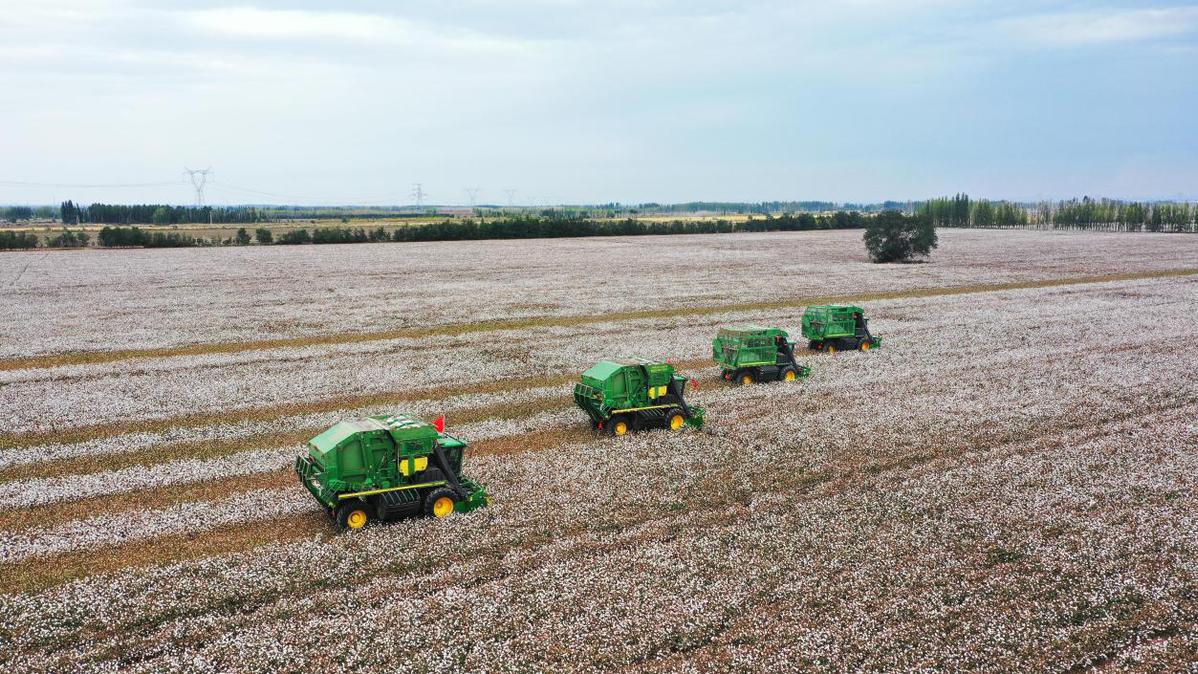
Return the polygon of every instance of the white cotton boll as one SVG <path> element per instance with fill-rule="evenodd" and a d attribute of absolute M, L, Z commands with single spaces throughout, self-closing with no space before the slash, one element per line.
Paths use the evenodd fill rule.
<path fill-rule="evenodd" d="M 1186 344 L 1198 337 L 1198 316 L 1161 307 L 1198 304 L 1195 283 L 1178 279 L 873 302 L 867 305 L 886 346 L 874 353 L 803 357 L 815 370 L 806 382 L 737 388 L 717 382 L 714 364 L 689 367 L 704 380 L 690 402 L 708 407 L 706 428 L 610 438 L 589 434 L 565 384 L 416 401 L 420 415 L 447 411 L 451 430 L 474 442 L 567 427 L 566 440 L 516 453 L 468 456 L 465 473 L 487 485 L 495 503 L 463 517 L 398 522 L 333 537 L 318 518 L 300 539 L 177 563 L 99 574 L 49 589 L 0 596 L 1 663 L 44 672 L 68 662 L 90 671 L 597 671 L 985 670 L 1010 671 L 1085 668 L 1109 651 L 1159 670 L 1181 670 L 1198 642 L 1187 631 L 1169 632 L 1193 613 L 1192 583 L 1198 554 L 1194 391 L 1198 386 L 1191 354 L 1133 328 L 1154 321 Z M 487 382 L 553 364 L 559 374 L 624 348 L 653 357 L 706 359 L 713 329 L 725 320 L 763 320 L 740 312 L 688 320 L 635 321 L 488 333 L 490 355 L 475 362 L 470 339 L 449 347 L 447 362 L 481 366 L 460 381 Z M 273 516 L 319 508 L 298 486 L 250 494 L 277 507 L 247 512 L 234 497 L 129 517 L 100 513 L 78 521 L 9 533 L 0 554 L 26 565 L 127 540 L 154 546 L 160 536 L 235 524 L 259 526 Z M 71 393 L 83 419 L 106 419 L 101 396 L 113 396 L 112 409 L 137 418 L 145 403 L 130 392 L 143 385 L 177 415 L 198 407 L 206 394 L 233 406 L 255 404 L 252 389 L 233 390 L 266 375 L 289 377 L 299 401 L 328 394 L 301 377 L 306 366 L 233 359 L 186 371 L 203 379 L 193 400 L 164 368 L 122 380 L 115 368 L 96 379 L 97 395 Z M 170 462 L 158 470 L 12 482 L 10 499 L 113 493 L 128 479 L 140 489 L 256 470 L 247 449 L 214 462 Z M 253 425 L 217 425 L 126 436 L 134 446 L 251 435 Z M 489 403 L 528 405 L 530 412 L 455 423 L 455 415 Z M 71 457 L 122 451 L 109 439 L 44 447 Z M 362 412 L 341 410 L 263 422 L 273 432 Z M 988 232 L 952 232 L 979 266 Z M 370 352 L 329 349 L 323 367 L 357 366 Z M 983 273 L 1019 280 L 1041 272 L 997 264 Z M 515 370 L 486 370 L 484 360 L 526 355 Z M 1099 264 L 1099 255 L 1088 253 L 1061 266 L 1076 272 Z M 281 468 L 303 447 L 264 449 Z M 1019 240 L 1053 248 L 1069 237 L 1035 234 Z M 890 271 L 913 285 L 930 272 L 912 267 Z M 801 312 L 786 310 L 764 316 L 793 328 Z M 398 358 L 416 359 L 412 345 L 396 346 Z M 263 399 L 283 402 L 282 384 Z M 964 267 L 945 277 L 968 283 Z M 243 384 L 211 388 L 221 376 Z M 398 370 L 423 386 L 418 370 Z"/>

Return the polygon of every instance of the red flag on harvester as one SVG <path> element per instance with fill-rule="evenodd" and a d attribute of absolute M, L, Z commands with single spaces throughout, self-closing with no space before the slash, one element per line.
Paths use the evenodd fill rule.
<path fill-rule="evenodd" d="M 441 415 L 431 423 L 435 429 L 439 433 L 444 432 L 445 426 L 445 416 Z"/>

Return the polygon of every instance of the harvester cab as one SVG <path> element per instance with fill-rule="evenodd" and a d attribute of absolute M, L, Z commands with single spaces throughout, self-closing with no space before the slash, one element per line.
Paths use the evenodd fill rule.
<path fill-rule="evenodd" d="M 302 484 L 343 529 L 358 529 L 375 519 L 388 520 L 420 514 L 439 518 L 458 512 L 468 512 L 490 503 L 483 486 L 463 476 L 461 470 L 467 443 L 429 424 L 403 415 L 381 415 L 358 420 L 340 422 L 310 440 L 307 453 L 297 458 L 295 469 Z"/>
<path fill-rule="evenodd" d="M 724 379 L 745 386 L 756 382 L 779 381 L 793 381 L 810 375 L 810 368 L 798 363 L 794 352 L 796 343 L 791 341 L 787 332 L 779 328 L 755 326 L 722 327 L 712 344 L 713 358 L 720 367 Z"/>
<path fill-rule="evenodd" d="M 868 325 L 869 320 L 861 307 L 849 305 L 823 305 L 807 307 L 802 318 L 802 328 L 804 336 L 808 340 L 808 347 L 813 350 L 834 353 L 838 350 L 856 350 L 867 351 L 881 346 L 882 338 L 871 334 Z"/>
<path fill-rule="evenodd" d="M 623 435 L 629 432 L 655 427 L 681 430 L 686 424 L 700 429 L 704 420 L 704 408 L 687 405 L 684 395 L 689 378 L 675 373 L 673 365 L 638 359 L 602 360 L 584 372 L 574 389 L 574 398 L 577 405 L 587 413 L 593 428 L 614 435 Z"/>

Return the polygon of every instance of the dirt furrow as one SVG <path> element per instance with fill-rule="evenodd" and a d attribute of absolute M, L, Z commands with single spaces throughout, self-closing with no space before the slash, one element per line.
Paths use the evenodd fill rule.
<path fill-rule="evenodd" d="M 189 344 L 168 347 L 103 351 L 82 351 L 40 356 L 0 359 L 0 371 L 45 368 L 67 365 L 106 363 L 142 358 L 160 358 L 229 353 L 320 345 L 345 344 L 434 336 L 455 336 L 473 333 L 555 326 L 575 326 L 617 320 L 636 320 L 708 315 L 741 311 L 772 310 L 835 302 L 856 303 L 881 300 L 944 296 L 1158 278 L 1177 277 L 1198 274 L 1198 267 L 1170 270 L 1123 273 L 1066 278 L 868 293 L 794 298 L 783 300 L 682 307 L 617 313 L 533 317 L 496 321 L 487 321 L 353 333 L 334 333 L 322 335 L 213 343 Z"/>

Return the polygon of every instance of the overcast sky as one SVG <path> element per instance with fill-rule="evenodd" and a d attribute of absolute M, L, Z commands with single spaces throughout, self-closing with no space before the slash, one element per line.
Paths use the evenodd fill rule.
<path fill-rule="evenodd" d="M 181 177 L 184 166 L 214 170 L 211 203 L 408 203 L 413 182 L 422 182 L 429 203 L 466 203 L 465 187 L 480 187 L 479 201 L 533 203 L 799 199 L 868 200 L 918 198 L 964 191 L 976 196 L 1025 199 L 1089 194 L 1141 198 L 1198 196 L 1198 6 L 1178 3 L 904 0 L 718 2 L 706 0 L 459 2 L 119 2 L 0 0 L 0 203 L 52 203 L 63 199 L 185 203 L 194 198 Z"/>

